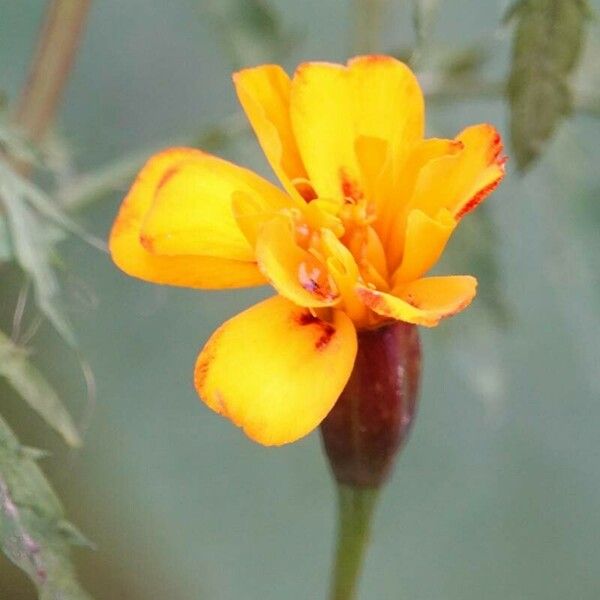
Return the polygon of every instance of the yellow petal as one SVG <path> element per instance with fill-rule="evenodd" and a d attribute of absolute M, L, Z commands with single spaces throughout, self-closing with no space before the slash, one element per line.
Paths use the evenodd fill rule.
<path fill-rule="evenodd" d="M 380 213 L 383 204 L 389 200 L 389 193 L 391 190 L 391 185 L 386 181 L 382 182 L 382 178 L 391 172 L 391 163 L 389 143 L 382 139 L 366 136 L 360 136 L 356 139 L 355 146 L 355 150 L 362 177 L 364 184 L 365 195 L 375 208 L 376 215 Z"/>
<path fill-rule="evenodd" d="M 424 166 L 441 157 L 452 156 L 462 149 L 463 145 L 455 140 L 436 138 L 431 138 L 417 143 L 412 148 L 403 166 L 399 176 L 399 184 L 387 189 L 387 200 L 379 210 L 378 218 L 375 225 L 387 249 L 387 253 L 390 266 L 398 264 L 402 256 L 405 241 L 407 218 L 414 204 L 412 199 L 419 176 Z"/>
<path fill-rule="evenodd" d="M 352 100 L 356 106 L 356 136 L 368 136 L 388 141 L 393 153 L 397 155 L 423 137 L 424 127 L 424 104 L 422 92 L 415 76 L 405 64 L 389 56 L 370 55 L 357 57 L 349 61 L 348 66 L 350 74 L 352 90 Z"/>
<path fill-rule="evenodd" d="M 282 209 L 288 209 L 292 208 L 305 209 L 308 205 L 301 200 L 298 200 L 290 196 L 281 196 L 279 203 L 272 202 L 265 203 L 264 198 L 251 195 L 242 191 L 235 191 L 232 196 L 232 211 L 237 224 L 251 246 L 255 245 L 259 232 L 263 225 L 281 213 Z"/>
<path fill-rule="evenodd" d="M 419 279 L 395 290 L 393 294 L 389 294 L 365 287 L 358 287 L 357 290 L 360 298 L 369 308 L 379 315 L 407 322 L 430 327 L 437 325 L 442 318 L 450 317 L 466 308 L 475 296 L 477 283 L 474 277 L 467 276 L 445 276 Z"/>
<path fill-rule="evenodd" d="M 206 153 L 190 150 L 185 157 L 178 160 L 164 159 L 162 175 L 154 187 L 148 186 L 145 191 L 150 201 L 140 232 L 143 245 L 154 254 L 174 256 L 183 255 L 195 255 L 212 256 L 244 261 L 254 261 L 254 251 L 236 223 L 232 209 L 232 197 L 235 192 L 243 193 L 253 199 L 265 210 L 274 210 L 290 204 L 286 196 L 270 183 L 248 170 Z"/>
<path fill-rule="evenodd" d="M 393 284 L 410 281 L 420 278 L 435 265 L 442 253 L 457 223 L 455 218 L 444 208 L 435 219 L 416 209 L 409 213 L 406 227 L 405 246 L 401 264 L 394 273 Z"/>
<path fill-rule="evenodd" d="M 339 291 L 341 300 L 340 307 L 355 323 L 362 323 L 368 321 L 368 311 L 356 294 L 356 284 L 360 276 L 359 268 L 352 254 L 330 230 L 322 230 L 321 235 L 321 243 L 326 256 L 327 267 Z"/>
<path fill-rule="evenodd" d="M 295 240 L 295 234 L 289 218 L 281 216 L 273 219 L 264 225 L 260 231 L 256 245 L 256 256 L 260 270 L 280 294 L 300 306 L 313 307 L 331 306 L 339 301 L 339 292 L 325 265 L 315 256 L 298 245 Z"/>
<path fill-rule="evenodd" d="M 273 170 L 289 193 L 295 193 L 296 189 L 291 180 L 306 179 L 307 175 L 294 138 L 289 112 L 291 83 L 289 77 L 279 65 L 264 65 L 258 67 L 245 69 L 234 74 L 233 81 L 241 104 L 254 130 L 258 140 Z"/>
<path fill-rule="evenodd" d="M 291 120 L 299 150 L 310 179 L 319 196 L 335 198 L 346 197 L 357 199 L 363 196 L 371 182 L 362 176 L 356 153 L 356 144 L 363 145 L 358 139 L 378 140 L 382 152 L 389 146 L 394 161 L 401 162 L 406 149 L 423 136 L 424 106 L 422 94 L 416 78 L 407 66 L 393 58 L 382 56 L 362 56 L 349 61 L 348 66 L 325 63 L 306 63 L 299 66 L 292 81 L 291 96 Z"/>
<path fill-rule="evenodd" d="M 338 199 L 348 196 L 356 199 L 362 196 L 360 172 L 357 161 L 354 147 L 356 134 L 354 127 L 356 106 L 354 102 L 348 69 L 344 66 L 327 63 L 304 63 L 298 67 L 292 81 L 290 114 L 293 128 L 298 147 L 309 177 L 319 197 Z"/>
<path fill-rule="evenodd" d="M 140 240 L 141 229 L 148 212 L 151 208 L 155 193 L 166 173 L 180 163 L 197 158 L 197 151 L 183 148 L 174 148 L 154 156 L 141 171 L 121 207 L 112 229 L 109 244 L 111 255 L 115 263 L 128 274 L 155 283 L 197 288 L 214 289 L 257 285 L 265 282 L 255 263 L 210 256 L 161 256 L 150 253 L 142 244 Z"/>
<path fill-rule="evenodd" d="M 449 210 L 456 218 L 460 218 L 475 207 L 498 185 L 504 174 L 505 159 L 502 154 L 503 146 L 498 132 L 490 125 L 483 124 L 466 128 L 455 140 L 462 145 L 462 149 L 454 154 L 431 160 L 420 172 L 411 205 L 434 217 L 441 208 Z"/>
<path fill-rule="evenodd" d="M 254 306 L 225 323 L 212 336 L 198 357 L 195 372 L 195 385 L 200 396 L 211 409 L 228 418 L 243 429 L 250 438 L 265 445 L 278 445 L 292 442 L 304 436 L 317 427 L 334 405 L 350 376 L 357 349 L 356 332 L 350 319 L 341 311 L 334 311 L 331 322 L 325 322 L 312 315 L 308 309 L 298 307 L 281 297 L 274 297 Z"/>

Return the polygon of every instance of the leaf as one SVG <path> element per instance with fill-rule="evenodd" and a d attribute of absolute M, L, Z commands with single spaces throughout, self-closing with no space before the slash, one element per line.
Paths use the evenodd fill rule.
<path fill-rule="evenodd" d="M 53 253 L 53 243 L 52 232 L 42 221 L 40 217 L 23 199 L 19 192 L 10 186 L 11 181 L 6 178 L 0 178 L 0 200 L 5 208 L 10 230 L 13 250 L 16 260 L 33 281 L 37 306 L 51 322 L 60 334 L 70 345 L 75 346 L 76 341 L 68 320 L 63 313 L 59 298 L 60 288 L 51 264 Z"/>
<path fill-rule="evenodd" d="M 7 117 L 3 115 L 0 119 L 0 148 L 3 153 L 17 160 L 33 164 L 40 164 L 40 154 L 33 144 L 26 139 L 9 121 Z"/>
<path fill-rule="evenodd" d="M 30 363 L 24 350 L 13 343 L 11 339 L 0 331 L 0 373 L 30 406 L 34 410 L 45 420 L 47 424 L 59 433 L 70 446 L 75 447 L 81 446 L 81 439 L 78 431 L 69 413 L 55 391 L 39 371 Z"/>
<path fill-rule="evenodd" d="M 572 95 L 570 77 L 580 55 L 584 40 L 585 24 L 589 11 L 585 0 L 520 0 L 509 11 L 508 19 L 516 21 L 512 52 L 512 62 L 507 91 L 510 105 L 510 122 L 511 141 L 519 170 L 525 170 L 532 164 L 552 137 L 558 125 L 572 109 Z"/>
<path fill-rule="evenodd" d="M 75 222 L 52 200 L 39 188 L 15 171 L 11 167 L 6 161 L 0 161 L 0 179 L 7 181 L 6 185 L 12 189 L 14 195 L 18 195 L 21 199 L 37 210 L 41 214 L 61 228 L 79 237 L 94 247 L 102 251 L 106 251 L 106 245 L 100 240 L 89 234 L 79 225 Z"/>
<path fill-rule="evenodd" d="M 67 524 L 61 504 L 42 472 L 21 445 L 4 420 L 0 416 L 0 548 L 11 561 L 25 572 L 36 586 L 40 600 L 91 600 L 90 596 L 83 590 L 77 580 L 70 556 L 70 547 L 78 537 L 73 526 Z"/>

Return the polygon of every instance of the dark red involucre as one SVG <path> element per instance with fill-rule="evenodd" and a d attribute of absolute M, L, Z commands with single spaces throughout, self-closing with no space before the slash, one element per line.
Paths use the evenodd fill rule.
<path fill-rule="evenodd" d="M 323 442 L 334 475 L 339 483 L 355 487 L 379 487 L 386 479 L 393 465 L 396 454 L 406 440 L 415 415 L 421 370 L 421 349 L 417 326 L 400 322 L 373 329 L 358 332 L 358 351 L 352 374 L 337 403 L 321 425 Z"/>

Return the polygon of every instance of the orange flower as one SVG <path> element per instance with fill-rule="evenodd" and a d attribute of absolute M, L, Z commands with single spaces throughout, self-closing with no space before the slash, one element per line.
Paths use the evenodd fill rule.
<path fill-rule="evenodd" d="M 198 357 L 195 374 L 196 389 L 209 407 L 240 425 L 251 438 L 269 446 L 297 440 L 318 426 L 336 402 L 352 371 L 357 345 L 356 329 L 373 328 L 396 319 L 429 327 L 465 308 L 475 296 L 476 280 L 470 276 L 424 277 L 437 261 L 458 221 L 496 187 L 504 173 L 501 139 L 494 127 L 486 124 L 468 127 L 454 139 L 424 139 L 424 104 L 419 84 L 408 67 L 389 56 L 368 56 L 352 59 L 347 66 L 324 63 L 303 63 L 291 80 L 278 65 L 265 65 L 234 74 L 236 92 L 270 164 L 282 184 L 283 190 L 245 169 L 195 149 L 171 148 L 149 159 L 122 205 L 111 234 L 110 247 L 114 262 L 126 273 L 155 283 L 209 289 L 246 287 L 270 283 L 278 294 L 230 319 L 215 332 Z"/>

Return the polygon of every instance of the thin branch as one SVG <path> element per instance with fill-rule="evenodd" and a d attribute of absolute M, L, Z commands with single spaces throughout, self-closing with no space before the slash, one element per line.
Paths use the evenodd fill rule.
<path fill-rule="evenodd" d="M 477 99 L 504 100 L 506 88 L 505 82 L 499 81 L 460 81 L 454 83 L 442 80 L 425 72 L 421 78 L 425 94 L 429 102 L 447 102 Z M 592 116 L 600 116 L 600 98 L 575 90 L 573 104 L 573 111 Z"/>
<path fill-rule="evenodd" d="M 77 52 L 92 0 L 52 0 L 48 6 L 27 80 L 12 120 L 30 141 L 37 142 L 43 138 L 54 119 Z"/>

